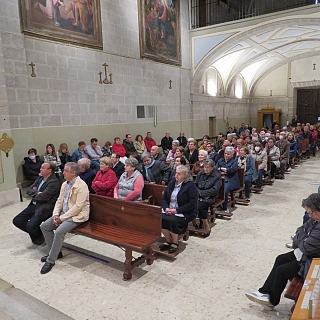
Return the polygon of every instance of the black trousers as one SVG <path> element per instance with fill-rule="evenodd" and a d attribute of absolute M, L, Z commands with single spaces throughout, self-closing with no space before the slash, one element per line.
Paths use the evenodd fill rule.
<path fill-rule="evenodd" d="M 199 219 L 207 219 L 208 215 L 208 209 L 214 202 L 215 204 L 215 199 L 205 199 L 199 198 L 198 205 L 198 215 Z"/>
<path fill-rule="evenodd" d="M 272 162 L 271 161 L 271 166 L 270 175 L 272 180 L 275 176 L 276 171 L 277 169 L 276 165 Z"/>
<path fill-rule="evenodd" d="M 40 229 L 40 225 L 46 218 L 44 219 L 40 217 L 37 217 L 33 214 L 35 214 L 35 207 L 36 207 L 31 201 L 30 203 L 26 209 L 25 209 L 20 213 L 13 219 L 13 223 L 15 226 L 23 231 L 28 233 L 33 243 L 36 240 L 43 235 Z"/>
<path fill-rule="evenodd" d="M 259 290 L 259 292 L 270 295 L 270 300 L 271 304 L 275 306 L 279 304 L 281 295 L 287 284 L 287 281 L 297 276 L 300 269 L 300 265 L 295 256 L 293 251 L 277 256 L 272 269 L 263 286 Z"/>

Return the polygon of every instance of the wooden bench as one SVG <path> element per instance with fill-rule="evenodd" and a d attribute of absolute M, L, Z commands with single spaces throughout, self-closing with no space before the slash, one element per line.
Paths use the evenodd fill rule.
<path fill-rule="evenodd" d="M 123 279 L 128 280 L 132 278 L 132 268 L 140 265 L 146 261 L 149 266 L 154 262 L 154 253 L 152 249 L 152 244 L 158 240 L 161 236 L 161 209 L 156 206 L 148 205 L 137 202 L 128 201 L 90 194 L 90 217 L 88 221 L 80 225 L 72 230 L 77 234 L 82 235 L 121 247 L 125 248 L 125 257 Z M 141 256 L 133 261 L 132 251 L 143 252 Z"/>
<path fill-rule="evenodd" d="M 239 168 L 238 171 L 238 175 L 240 186 L 239 188 L 231 191 L 231 196 L 230 205 L 231 207 L 235 207 L 235 204 L 238 203 L 248 205 L 248 204 L 243 197 L 244 185 L 244 169 Z M 238 192 L 239 196 L 237 197 L 235 196 Z"/>
<path fill-rule="evenodd" d="M 284 297 L 285 297 L 292 300 L 297 301 L 302 288 L 304 283 L 303 279 L 300 277 L 294 277 L 291 281 L 284 295 Z"/>
<path fill-rule="evenodd" d="M 25 168 L 24 164 L 21 165 L 22 169 L 23 177 L 23 181 L 17 183 L 17 187 L 19 188 L 20 201 L 23 202 L 23 200 L 22 189 L 31 186 L 34 182 L 33 180 L 29 180 L 26 175 Z"/>
<path fill-rule="evenodd" d="M 271 155 L 268 155 L 267 158 L 267 170 L 265 174 L 267 177 L 267 179 L 264 179 L 263 182 L 264 185 L 271 185 L 273 184 L 273 180 L 272 182 L 270 175 L 271 175 Z"/>
<path fill-rule="evenodd" d="M 218 197 L 215 202 L 215 203 L 210 206 L 211 219 L 210 217 L 210 219 L 212 223 L 215 221 L 216 217 L 216 208 L 222 205 L 225 199 L 225 180 L 223 176 L 221 180 L 222 182 L 222 184 L 220 188 Z M 231 217 L 232 215 L 232 213 L 226 213 L 222 212 L 217 216 L 226 216 Z"/>
<path fill-rule="evenodd" d="M 161 213 L 162 203 L 162 199 L 166 186 L 162 185 L 151 184 L 146 183 L 144 186 L 142 194 L 142 198 L 145 199 L 151 200 L 153 205 L 158 206 L 160 207 L 160 211 Z M 166 251 L 160 251 L 159 246 L 160 243 L 155 243 L 152 247 L 153 251 L 162 255 L 164 255 L 168 257 L 173 258 L 178 255 L 179 251 L 174 252 L 176 253 L 170 254 Z M 183 238 L 184 241 L 187 241 L 189 238 L 189 233 L 188 228 L 185 233 L 179 236 L 181 237 L 178 238 Z M 160 242 L 166 241 L 162 238 Z"/>

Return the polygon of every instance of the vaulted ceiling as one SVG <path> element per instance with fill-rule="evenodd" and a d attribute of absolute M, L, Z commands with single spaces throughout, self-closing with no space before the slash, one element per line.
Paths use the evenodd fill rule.
<path fill-rule="evenodd" d="M 229 28 L 224 32 L 209 33 L 207 28 L 205 35 L 192 37 L 193 53 L 193 60 L 194 80 L 198 83 L 205 71 L 211 66 L 217 69 L 221 76 L 226 91 L 228 91 L 234 80 L 240 73 L 245 80 L 249 93 L 253 89 L 256 83 L 264 76 L 271 71 L 291 61 L 296 60 L 310 56 L 315 56 L 320 54 L 320 12 L 316 13 L 296 16 L 285 16 L 281 19 L 264 19 L 258 20 L 250 26 L 248 25 L 243 28 L 235 29 Z M 320 6 L 316 6 L 316 11 L 319 11 Z M 215 27 L 211 30 L 217 30 Z"/>

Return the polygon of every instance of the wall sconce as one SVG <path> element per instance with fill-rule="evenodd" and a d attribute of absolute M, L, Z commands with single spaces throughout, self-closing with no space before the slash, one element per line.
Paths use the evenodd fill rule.
<path fill-rule="evenodd" d="M 32 62 L 28 65 L 31 66 L 31 72 L 32 70 L 31 77 L 36 77 L 36 75 L 34 71 L 35 64 Z"/>
<path fill-rule="evenodd" d="M 274 95 L 273 94 L 272 91 L 274 90 L 270 90 L 270 96 Z"/>
<path fill-rule="evenodd" d="M 316 70 L 316 64 L 314 62 L 313 66 L 313 70 Z"/>
<path fill-rule="evenodd" d="M 103 82 L 100 74 L 99 72 L 100 78 L 100 79 L 99 83 L 110 84 L 114 83 L 112 81 L 112 73 L 109 74 L 109 80 L 107 77 L 107 66 L 109 66 L 105 63 L 101 65 L 104 67 L 105 75 L 105 80 L 104 78 Z M 102 82 L 100 82 L 101 80 Z"/>
<path fill-rule="evenodd" d="M 172 80 L 169 80 L 169 89 L 172 89 Z"/>

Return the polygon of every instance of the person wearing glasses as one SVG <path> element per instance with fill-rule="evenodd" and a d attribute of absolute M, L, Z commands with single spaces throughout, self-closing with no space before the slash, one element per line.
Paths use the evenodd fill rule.
<path fill-rule="evenodd" d="M 305 279 L 312 260 L 314 258 L 320 258 L 320 194 L 314 193 L 302 201 L 302 206 L 311 218 L 305 222 L 302 226 L 298 228 L 293 240 L 293 250 L 287 253 L 277 256 L 272 269 L 262 287 L 254 292 L 247 292 L 246 297 L 250 300 L 260 304 L 271 310 L 279 304 L 282 293 L 286 286 L 288 281 L 295 277 L 301 277 Z"/>
<path fill-rule="evenodd" d="M 16 227 L 29 234 L 30 237 L 33 244 L 40 245 L 44 242 L 44 238 L 40 229 L 40 224 L 51 216 L 54 206 L 59 195 L 60 187 L 60 183 L 54 174 L 56 166 L 53 162 L 44 162 L 40 168 L 40 173 L 38 179 L 27 189 L 27 195 L 32 198 L 27 208 L 20 213 L 13 219 L 13 223 Z"/>

